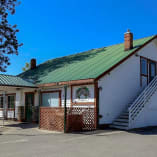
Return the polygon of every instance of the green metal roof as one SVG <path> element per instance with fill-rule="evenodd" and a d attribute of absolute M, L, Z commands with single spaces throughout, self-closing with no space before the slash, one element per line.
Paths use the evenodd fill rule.
<path fill-rule="evenodd" d="M 19 77 L 10 75 L 6 75 L 0 74 L 0 86 L 8 86 L 23 87 L 35 87 L 35 85 L 27 81 L 26 81 L 23 79 Z"/>
<path fill-rule="evenodd" d="M 86 79 L 92 78 L 94 79 L 118 63 L 137 49 L 145 43 L 153 38 L 155 36 L 149 36 L 151 37 L 141 38 L 143 39 L 134 40 L 134 48 L 128 51 L 124 51 L 124 43 L 102 48 L 94 49 L 85 52 L 72 55 L 54 59 L 48 61 L 44 63 L 39 65 L 34 69 L 33 70 L 29 70 L 19 75 L 21 77 L 27 79 L 34 80 L 36 84 L 52 83 L 57 82 L 68 81 Z"/>

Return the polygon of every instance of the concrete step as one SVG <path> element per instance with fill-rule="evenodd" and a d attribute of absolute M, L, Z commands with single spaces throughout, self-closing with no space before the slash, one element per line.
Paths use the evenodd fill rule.
<path fill-rule="evenodd" d="M 111 128 L 115 128 L 124 130 L 128 130 L 129 122 L 129 111 L 126 111 L 124 112 L 116 119 L 115 120 L 110 126 Z"/>
<path fill-rule="evenodd" d="M 111 128 L 115 128 L 123 130 L 128 130 L 128 127 L 126 126 L 112 125 L 110 125 Z"/>
<path fill-rule="evenodd" d="M 129 121 L 129 119 L 123 119 L 119 118 L 114 121 L 116 122 L 121 122 L 128 123 Z"/>
<path fill-rule="evenodd" d="M 125 112 L 126 113 L 122 113 L 121 116 L 129 116 L 129 113 Z"/>
<path fill-rule="evenodd" d="M 122 122 L 118 122 L 114 121 L 113 124 L 114 125 L 124 126 L 128 126 L 128 123 Z"/>
<path fill-rule="evenodd" d="M 129 119 L 129 116 L 127 115 L 121 115 L 121 116 L 117 118 L 119 119 Z"/>

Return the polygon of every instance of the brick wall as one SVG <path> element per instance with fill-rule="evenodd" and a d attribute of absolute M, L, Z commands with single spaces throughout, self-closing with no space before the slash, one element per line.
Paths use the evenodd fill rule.
<path fill-rule="evenodd" d="M 42 129 L 50 130 L 59 131 L 63 132 L 64 130 L 64 108 L 58 108 L 44 107 L 40 107 L 40 120 L 39 127 Z"/>

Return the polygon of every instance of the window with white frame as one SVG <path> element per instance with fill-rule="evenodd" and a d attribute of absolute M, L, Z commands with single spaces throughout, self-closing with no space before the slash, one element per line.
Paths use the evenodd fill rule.
<path fill-rule="evenodd" d="M 49 93 L 44 92 L 43 94 L 42 92 L 42 106 L 47 107 L 58 107 L 60 106 L 59 102 L 60 104 L 60 99 L 59 94 L 60 96 L 59 92 L 47 92 Z"/>

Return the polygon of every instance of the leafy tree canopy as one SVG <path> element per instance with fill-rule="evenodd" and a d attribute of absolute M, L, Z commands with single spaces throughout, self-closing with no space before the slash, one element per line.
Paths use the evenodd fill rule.
<path fill-rule="evenodd" d="M 16 33 L 20 31 L 17 29 L 17 25 L 13 25 L 9 24 L 8 20 L 8 16 L 9 14 L 11 15 L 15 14 L 15 7 L 21 3 L 17 0 L 0 0 L 0 71 L 5 72 L 8 65 L 10 65 L 9 55 L 11 54 L 15 54 L 18 55 L 18 48 L 23 45 L 21 44 L 19 44 L 16 35 Z"/>
<path fill-rule="evenodd" d="M 29 63 L 25 63 L 25 67 L 22 68 L 23 72 L 24 72 L 30 69 L 30 64 Z"/>

